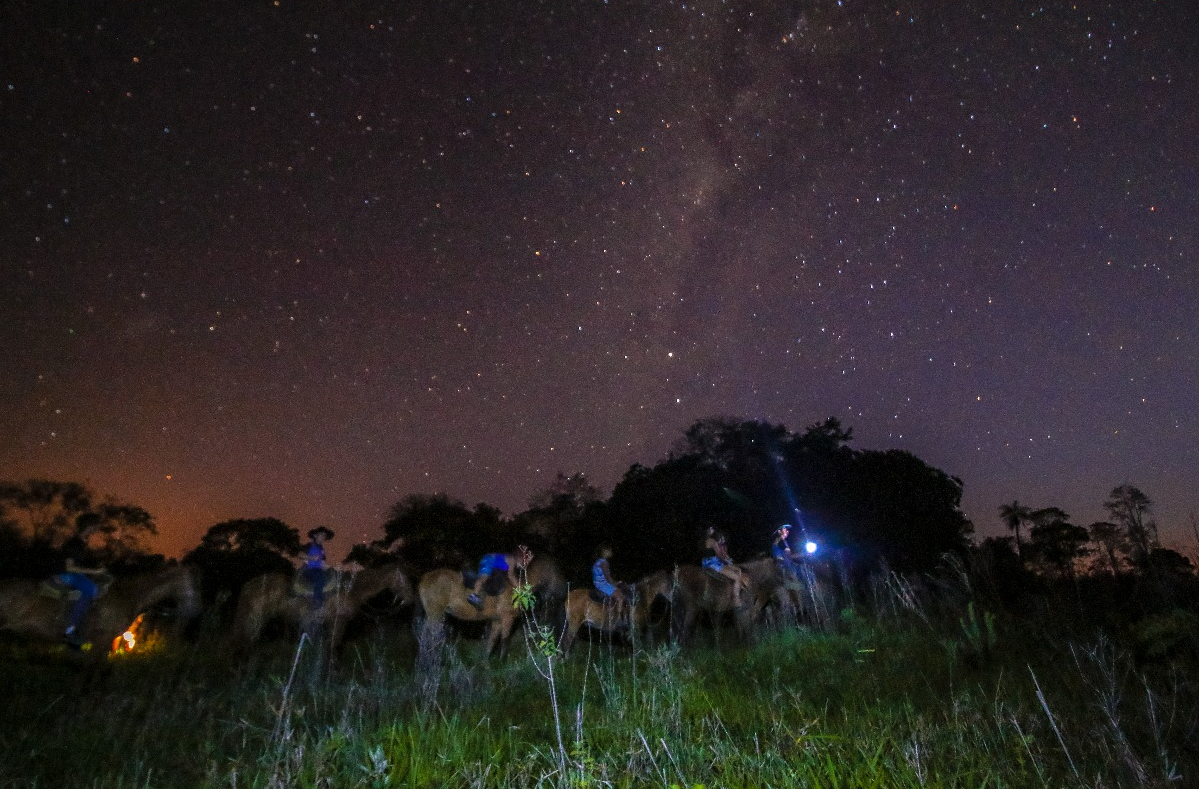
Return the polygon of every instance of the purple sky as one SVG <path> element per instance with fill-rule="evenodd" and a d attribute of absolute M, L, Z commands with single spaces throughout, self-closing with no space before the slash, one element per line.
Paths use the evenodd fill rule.
<path fill-rule="evenodd" d="M 323 522 L 339 530 L 337 546 L 379 536 L 388 507 L 407 494 L 440 492 L 515 514 L 559 473 L 582 472 L 607 493 L 632 463 L 656 464 L 694 420 L 719 414 L 784 424 L 795 432 L 833 415 L 855 431 L 855 448 L 904 449 L 965 481 L 964 509 L 982 535 L 999 533 L 998 505 L 1061 506 L 1082 526 L 1104 517 L 1102 503 L 1113 486 L 1131 482 L 1150 496 L 1166 539 L 1193 548 L 1190 514 L 1198 511 L 1199 217 L 1199 10 L 1185 3 L 843 2 L 325 2 L 48 3 L 14 0 L 0 11 L 0 479 L 73 479 L 151 510 L 162 531 L 157 549 L 177 554 L 225 518 L 275 516 L 304 531 Z"/>

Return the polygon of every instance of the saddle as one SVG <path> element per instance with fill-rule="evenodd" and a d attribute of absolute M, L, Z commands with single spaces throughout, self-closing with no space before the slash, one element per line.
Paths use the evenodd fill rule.
<path fill-rule="evenodd" d="M 507 586 L 507 579 L 505 575 L 501 573 L 491 573 L 485 582 L 482 590 L 484 595 L 489 596 L 494 596 L 500 594 Z M 465 589 L 472 591 L 479 574 L 473 570 L 463 570 L 462 575 L 462 582 Z"/>
<path fill-rule="evenodd" d="M 729 585 L 733 585 L 733 579 L 719 572 L 706 567 L 701 568 L 709 578 L 722 582 Z"/>
<path fill-rule="evenodd" d="M 56 575 L 45 579 L 39 584 L 39 594 L 52 599 L 72 602 L 77 600 L 82 596 L 79 590 L 66 586 L 59 582 Z M 103 596 L 111 585 L 113 578 L 109 573 L 91 576 L 97 587 L 96 599 Z"/>
<path fill-rule="evenodd" d="M 310 579 L 306 577 L 301 573 L 297 573 L 293 579 L 292 590 L 293 594 L 302 597 L 312 597 L 315 591 Z M 332 594 L 338 587 L 341 575 L 341 572 L 337 570 L 331 570 L 326 572 L 323 587 L 323 593 L 326 595 Z"/>
<path fill-rule="evenodd" d="M 616 601 L 611 596 L 607 596 L 594 587 L 589 590 L 589 598 L 593 603 L 608 605 L 615 605 Z M 615 586 L 624 593 L 626 600 L 632 600 L 636 594 L 636 590 L 634 586 L 625 582 L 616 582 Z"/>

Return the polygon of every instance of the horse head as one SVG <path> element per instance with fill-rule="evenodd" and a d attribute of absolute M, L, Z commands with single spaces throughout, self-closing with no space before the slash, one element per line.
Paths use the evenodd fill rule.
<path fill-rule="evenodd" d="M 659 570 L 643 578 L 634 585 L 636 597 L 639 602 L 643 601 L 644 605 L 651 605 L 660 597 L 666 599 L 670 598 L 674 581 L 672 575 L 665 570 Z"/>
<path fill-rule="evenodd" d="M 136 613 L 143 612 L 162 602 L 170 600 L 174 601 L 180 620 L 190 620 L 199 614 L 201 609 L 201 600 L 197 583 L 191 567 L 180 565 L 176 565 L 157 572 L 150 573 L 138 579 L 136 583 L 141 592 L 134 597 Z"/>

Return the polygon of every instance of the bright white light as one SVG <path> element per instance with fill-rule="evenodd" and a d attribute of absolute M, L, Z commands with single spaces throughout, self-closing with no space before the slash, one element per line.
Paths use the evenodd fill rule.
<path fill-rule="evenodd" d="M 804 545 L 804 549 L 809 555 L 813 554 L 817 551 L 818 547 L 816 543 L 812 541 L 807 541 Z"/>

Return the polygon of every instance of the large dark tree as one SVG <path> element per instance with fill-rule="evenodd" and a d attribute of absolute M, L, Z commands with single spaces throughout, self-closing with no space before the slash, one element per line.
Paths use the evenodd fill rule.
<path fill-rule="evenodd" d="M 457 567 L 474 562 L 484 553 L 510 550 L 517 538 L 510 525 L 504 521 L 499 510 L 481 503 L 472 510 L 461 502 L 443 494 L 413 494 L 394 504 L 384 525 L 384 536 L 374 544 L 381 549 L 398 548 L 398 552 L 417 574 L 439 567 Z"/>
<path fill-rule="evenodd" d="M 606 507 L 599 490 L 588 482 L 585 475 L 581 473 L 570 475 L 559 473 L 551 486 L 531 498 L 528 510 L 515 516 L 512 523 L 513 532 L 537 552 L 553 556 L 568 579 L 576 583 L 591 582 L 587 574 L 599 543 L 605 542 L 604 513 Z"/>
<path fill-rule="evenodd" d="M 1051 507 L 1032 511 L 1028 518 L 1032 525 L 1029 542 L 1027 546 L 1030 561 L 1042 573 L 1050 577 L 1075 578 L 1076 563 L 1090 553 L 1086 547 L 1090 537 L 1089 532 L 1083 527 L 1071 523 L 1068 514 L 1059 508 Z"/>
<path fill-rule="evenodd" d="M 830 514 L 829 527 L 834 536 L 857 561 L 868 566 L 884 560 L 893 569 L 903 572 L 931 570 L 947 553 L 964 553 L 973 528 L 960 509 L 962 482 L 932 467 L 904 450 L 856 452 L 850 473 Z"/>
<path fill-rule="evenodd" d="M 1109 512 L 1113 520 L 1123 530 L 1130 549 L 1130 561 L 1136 568 L 1145 569 L 1148 565 L 1150 556 L 1155 549 L 1160 548 L 1157 526 L 1152 514 L 1152 500 L 1138 488 L 1132 485 L 1124 484 L 1113 489 L 1105 503 L 1105 507 Z"/>
<path fill-rule="evenodd" d="M 1031 508 L 1021 505 L 1018 501 L 1014 501 L 1009 504 L 1000 505 L 1000 517 L 1006 528 L 1014 534 L 1017 555 L 1021 555 L 1023 548 L 1020 529 L 1023 524 L 1029 521 L 1031 513 Z"/>
<path fill-rule="evenodd" d="M 884 560 L 897 570 L 924 570 L 933 567 L 945 553 L 965 551 L 972 528 L 960 509 L 962 482 L 902 451 L 853 451 L 847 446 L 853 434 L 833 418 L 811 426 L 800 436 L 780 426 L 721 418 L 695 422 L 668 458 L 652 468 L 633 466 L 614 490 L 606 516 L 617 559 L 626 553 L 637 571 L 647 571 L 679 562 L 697 562 L 706 528 L 711 524 L 728 533 L 733 558 L 744 559 L 768 549 L 774 528 L 786 521 L 831 545 L 861 568 L 869 570 Z"/>
<path fill-rule="evenodd" d="M 301 553 L 302 547 L 299 532 L 279 519 L 267 518 L 229 520 L 212 526 L 204 535 L 199 545 L 184 557 L 183 562 L 196 567 L 200 571 L 204 596 L 211 600 L 220 597 L 235 598 L 247 581 L 257 576 L 274 572 L 291 573 L 294 569 L 294 559 Z"/>
<path fill-rule="evenodd" d="M 1116 524 L 1106 521 L 1092 522 L 1088 528 L 1089 535 L 1095 546 L 1093 553 L 1095 559 L 1094 564 L 1096 569 L 1101 571 L 1105 570 L 1113 575 L 1119 575 L 1128 550 L 1128 542 L 1123 530 Z"/>

